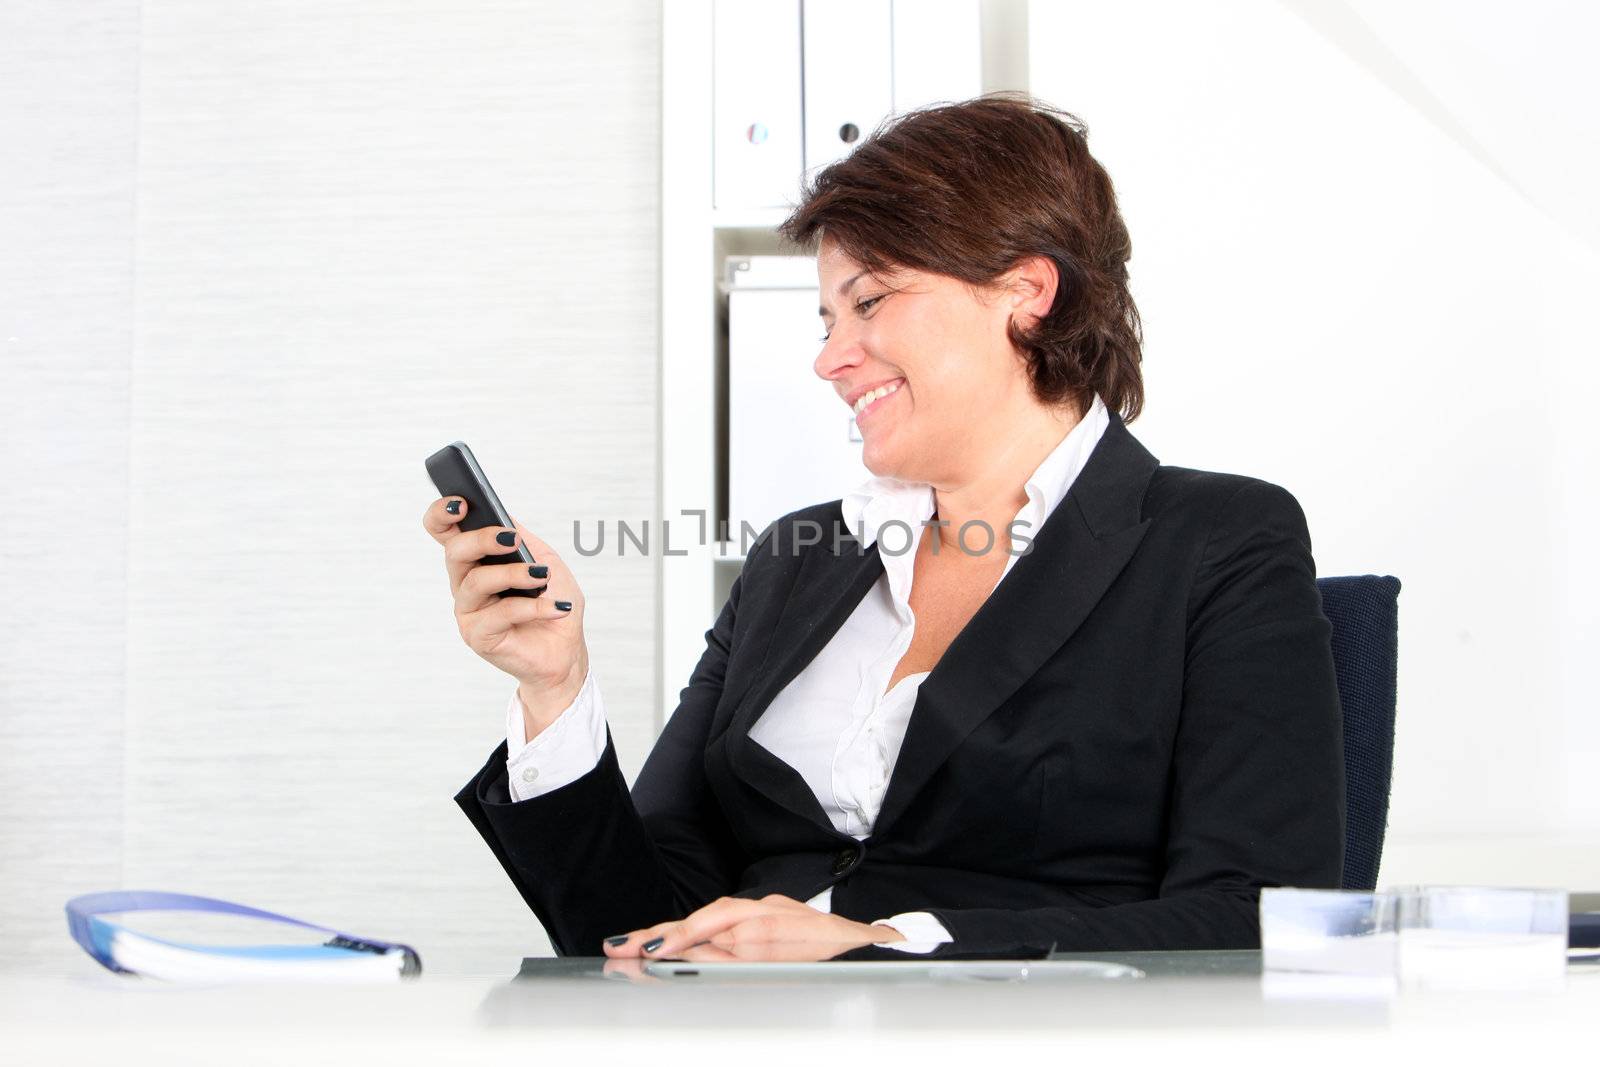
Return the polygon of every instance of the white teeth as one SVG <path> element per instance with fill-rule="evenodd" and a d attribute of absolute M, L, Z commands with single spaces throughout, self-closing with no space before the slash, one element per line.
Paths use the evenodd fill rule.
<path fill-rule="evenodd" d="M 858 398 L 854 406 L 854 412 L 858 415 L 871 403 L 877 399 L 895 392 L 903 382 L 897 381 L 867 392 Z"/>

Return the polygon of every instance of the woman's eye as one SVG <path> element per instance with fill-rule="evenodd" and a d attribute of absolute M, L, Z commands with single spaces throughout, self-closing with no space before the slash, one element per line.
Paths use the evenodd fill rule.
<path fill-rule="evenodd" d="M 858 313 L 863 313 L 869 310 L 885 297 L 881 295 L 860 301 L 855 306 Z M 822 343 L 826 344 L 831 335 L 831 331 L 821 336 L 818 340 Z"/>

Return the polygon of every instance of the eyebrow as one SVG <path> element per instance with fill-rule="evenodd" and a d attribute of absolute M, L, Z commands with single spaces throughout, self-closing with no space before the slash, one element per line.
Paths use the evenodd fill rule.
<path fill-rule="evenodd" d="M 862 270 L 837 287 L 836 294 L 842 296 L 861 278 L 869 272 L 866 270 Z M 818 310 L 819 316 L 828 316 L 831 314 L 824 306 L 819 306 Z"/>

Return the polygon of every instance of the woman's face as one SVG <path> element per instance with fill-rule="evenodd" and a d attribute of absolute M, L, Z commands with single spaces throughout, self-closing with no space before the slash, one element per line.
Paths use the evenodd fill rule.
<path fill-rule="evenodd" d="M 942 275 L 906 270 L 875 278 L 824 236 L 819 249 L 820 310 L 827 335 L 813 368 L 856 414 L 866 467 L 873 473 L 945 487 L 962 484 L 1005 426 L 1035 402 L 1029 390 L 1025 365 L 1006 335 L 1008 320 L 1037 303 L 1042 295 L 1023 286 L 980 299 L 964 282 Z M 890 392 L 861 404 L 854 403 L 882 388 Z"/>

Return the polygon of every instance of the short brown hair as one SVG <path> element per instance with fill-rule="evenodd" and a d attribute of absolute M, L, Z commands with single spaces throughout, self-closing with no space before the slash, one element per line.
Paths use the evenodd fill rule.
<path fill-rule="evenodd" d="M 1045 404 L 1073 401 L 1082 412 L 1094 393 L 1128 422 L 1137 417 L 1143 402 L 1140 319 L 1127 283 L 1131 244 L 1107 173 L 1088 151 L 1085 126 L 1075 116 L 1040 103 L 1025 94 L 1007 92 L 912 111 L 886 121 L 848 156 L 820 170 L 802 191 L 802 202 L 778 228 L 783 237 L 804 249 L 816 245 L 824 234 L 865 268 L 879 274 L 898 267 L 940 274 L 985 288 L 1027 256 L 1045 255 L 1055 263 L 1061 279 L 1051 309 L 1030 330 L 1011 323 L 1007 335 L 1026 360 L 1035 397 Z"/>

